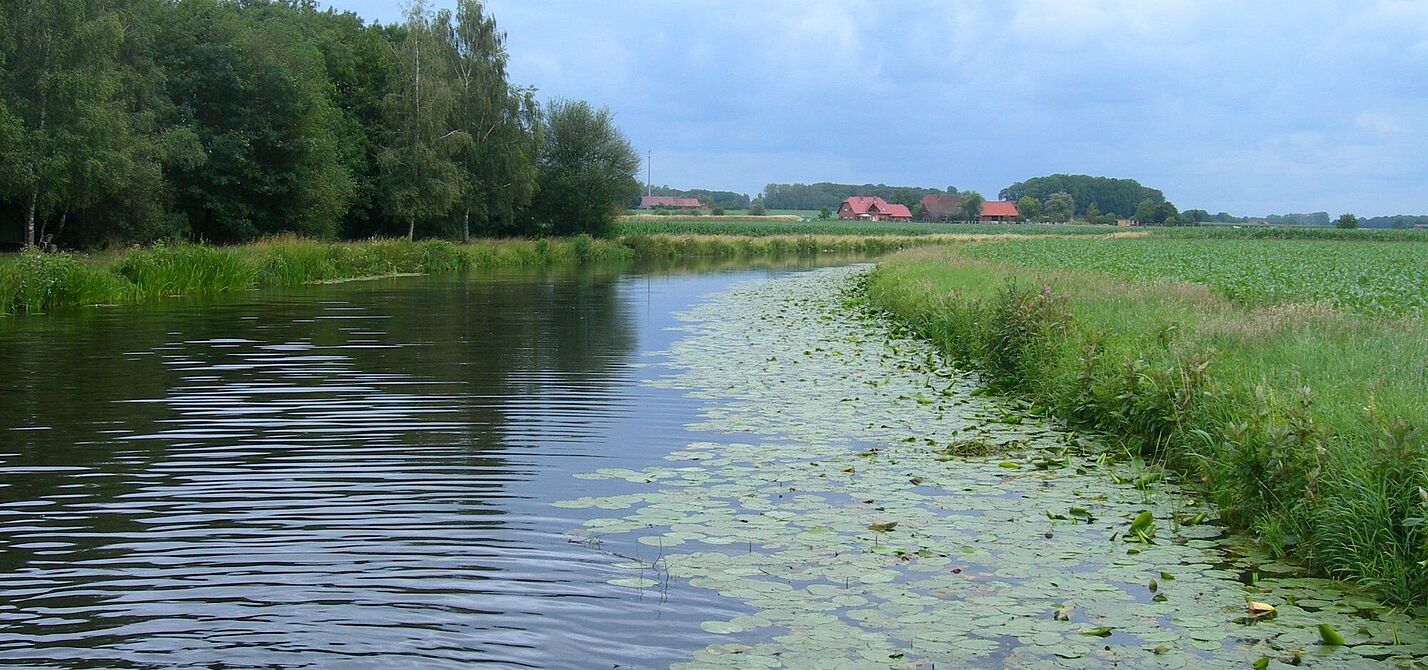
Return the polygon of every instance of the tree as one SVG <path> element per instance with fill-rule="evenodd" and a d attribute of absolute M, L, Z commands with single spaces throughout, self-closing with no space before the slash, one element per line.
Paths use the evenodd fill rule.
<path fill-rule="evenodd" d="M 1040 217 L 1042 209 L 1042 204 L 1038 199 L 1031 196 L 1022 196 L 1017 202 L 1017 207 L 1018 213 L 1024 220 L 1031 221 L 1035 221 Z"/>
<path fill-rule="evenodd" d="M 544 115 L 538 164 L 539 172 L 539 188 L 532 207 L 536 220 L 558 234 L 577 234 L 604 235 L 616 216 L 639 191 L 638 173 L 641 163 L 632 146 L 614 123 L 613 115 L 607 108 L 595 109 L 585 101 L 556 100 L 549 105 Z"/>
<path fill-rule="evenodd" d="M 463 137 L 449 126 L 457 102 L 451 84 L 450 59 L 443 57 L 442 44 L 436 32 L 426 0 L 414 0 L 407 8 L 403 36 L 394 55 L 395 68 L 392 89 L 384 103 L 391 134 L 390 141 L 377 157 L 384 181 L 388 212 L 407 224 L 406 237 L 414 240 L 417 223 L 448 215 L 462 192 L 462 173 L 453 158 Z"/>
<path fill-rule="evenodd" d="M 748 214 L 752 216 L 764 216 L 766 213 L 766 209 L 764 203 L 758 200 L 753 201 L 748 209 Z"/>
<path fill-rule="evenodd" d="M 1003 200 L 1018 200 L 1024 196 L 1032 196 L 1046 202 L 1052 193 L 1065 192 L 1072 196 L 1074 202 L 1087 204 L 1095 202 L 1103 212 L 1123 215 L 1131 212 L 1140 200 L 1149 199 L 1157 203 L 1164 200 L 1164 195 L 1158 190 L 1146 187 L 1132 179 L 1114 179 L 1084 175 L 1055 174 L 1015 183 L 999 192 Z"/>
<path fill-rule="evenodd" d="M 1356 229 L 1359 223 L 1357 217 L 1351 213 L 1345 213 L 1338 217 L 1335 223 L 1336 228 L 1343 229 Z"/>
<path fill-rule="evenodd" d="M 1075 212 L 1075 203 L 1071 195 L 1065 192 L 1057 192 L 1048 197 L 1044 205 L 1043 212 L 1051 221 L 1062 223 L 1069 222 Z"/>
<path fill-rule="evenodd" d="M 149 100 L 133 95 L 137 73 L 126 57 L 132 44 L 125 26 L 135 18 L 124 13 L 137 2 L 122 3 L 111 0 L 31 0 L 0 5 L 0 64 L 0 199 L 20 203 L 26 247 L 37 244 L 37 227 L 55 221 L 61 231 L 71 213 L 99 206 L 107 197 L 128 196 L 132 205 L 147 208 L 162 195 L 159 163 L 165 156 Z"/>
<path fill-rule="evenodd" d="M 821 220 L 828 220 L 832 218 L 832 211 L 827 207 L 823 207 L 819 210 L 818 217 Z"/>
<path fill-rule="evenodd" d="M 1157 202 L 1152 199 L 1148 198 L 1141 201 L 1136 207 L 1134 213 L 1134 219 L 1139 223 L 1143 225 L 1149 225 L 1154 223 Z"/>
<path fill-rule="evenodd" d="M 960 195 L 960 205 L 963 211 L 963 215 L 967 220 L 976 221 L 980 216 L 986 199 L 978 191 L 963 191 Z"/>
<path fill-rule="evenodd" d="M 1092 202 L 1086 208 L 1084 216 L 1091 223 L 1098 223 L 1101 215 L 1101 212 L 1096 203 Z"/>
<path fill-rule="evenodd" d="M 1183 222 L 1176 207 L 1171 202 L 1163 202 L 1156 204 L 1152 220 L 1157 225 L 1176 226 L 1183 225 Z"/>
<path fill-rule="evenodd" d="M 454 157 L 462 176 L 458 201 L 462 240 L 470 240 L 473 215 L 479 227 L 489 233 L 517 233 L 517 214 L 528 206 L 534 195 L 538 176 L 535 166 L 536 132 L 539 121 L 539 109 L 531 89 L 512 88 L 507 82 L 505 35 L 498 30 L 495 22 L 475 0 L 457 0 L 454 25 L 447 13 L 439 14 L 436 23 L 454 74 L 455 103 L 450 127 L 459 133 Z"/>
<path fill-rule="evenodd" d="M 339 151 L 336 129 L 343 119 L 328 97 L 329 83 L 323 57 L 299 27 L 295 9 L 263 5 L 242 11 L 235 5 L 207 0 L 195 0 L 174 5 L 159 41 L 160 61 L 168 72 L 167 83 L 177 125 L 192 133 L 204 147 L 203 158 L 170 169 L 167 176 L 177 192 L 175 206 L 191 237 L 220 242 L 244 242 L 266 234 L 293 232 L 316 237 L 336 236 L 353 197 L 354 183 Z"/>

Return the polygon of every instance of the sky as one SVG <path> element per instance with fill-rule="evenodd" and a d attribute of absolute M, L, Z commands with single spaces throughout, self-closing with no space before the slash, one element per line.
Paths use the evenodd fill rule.
<path fill-rule="evenodd" d="M 758 194 L 766 183 L 818 182 L 873 183 L 977 190 L 990 198 L 1015 181 L 1056 172 L 1130 178 L 1163 191 L 1178 207 L 1246 215 L 1322 211 L 1369 216 L 1428 212 L 1428 0 L 1336 2 L 1324 0 L 1010 0 L 966 1 L 840 0 L 490 0 L 484 4 L 508 36 L 511 82 L 538 87 L 542 99 L 575 98 L 610 107 L 633 146 L 650 157 L 654 184 Z M 402 4 L 393 0 L 326 0 L 375 21 L 398 22 Z"/>

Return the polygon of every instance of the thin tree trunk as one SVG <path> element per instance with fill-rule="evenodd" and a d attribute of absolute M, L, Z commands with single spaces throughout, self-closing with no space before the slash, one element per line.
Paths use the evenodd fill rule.
<path fill-rule="evenodd" d="M 470 215 L 470 210 L 469 206 L 465 209 L 463 223 L 463 243 L 470 243 L 470 229 L 469 225 Z"/>
<path fill-rule="evenodd" d="M 32 249 L 35 245 L 35 219 L 39 189 L 38 182 L 32 187 L 27 212 L 25 228 L 25 241 L 24 246 Z"/>
<path fill-rule="evenodd" d="M 415 217 L 411 217 L 409 220 L 409 224 L 407 236 L 408 241 L 414 241 L 414 235 Z"/>
<path fill-rule="evenodd" d="M 53 240 L 57 239 L 62 235 L 67 219 L 68 212 L 66 211 L 62 212 L 56 231 L 51 239 L 51 244 L 54 244 Z"/>

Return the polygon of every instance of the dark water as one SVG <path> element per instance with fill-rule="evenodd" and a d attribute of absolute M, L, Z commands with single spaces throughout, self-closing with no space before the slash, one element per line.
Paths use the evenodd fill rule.
<path fill-rule="evenodd" d="M 696 403 L 640 382 L 666 372 L 644 366 L 674 338 L 672 313 L 731 283 L 783 270 L 671 272 L 667 269 L 397 279 L 238 296 L 204 304 L 169 303 L 0 320 L 0 663 L 49 667 L 471 667 L 595 668 L 665 666 L 718 639 L 697 627 L 704 620 L 736 616 L 741 611 L 676 584 L 642 591 L 605 583 L 630 573 L 610 567 L 624 555 L 651 558 L 643 545 L 590 547 L 567 538 L 587 513 L 550 507 L 553 500 L 621 492 L 617 484 L 571 478 L 599 467 L 644 467 L 691 439 L 682 426 L 698 416 Z"/>

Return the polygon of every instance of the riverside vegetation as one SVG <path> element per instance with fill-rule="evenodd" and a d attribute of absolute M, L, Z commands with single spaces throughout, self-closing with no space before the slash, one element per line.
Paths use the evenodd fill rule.
<path fill-rule="evenodd" d="M 1031 240 L 905 252 L 888 258 L 865 284 L 868 297 L 1000 389 L 1022 397 L 1071 424 L 1103 431 L 1135 456 L 1168 462 L 1211 499 L 1231 526 L 1250 530 L 1276 555 L 1297 557 L 1321 571 L 1370 585 L 1391 603 L 1428 603 L 1428 515 L 1428 334 L 1423 297 L 1428 281 L 1428 246 L 1406 242 L 1151 240 Z"/>
<path fill-rule="evenodd" d="M 480 268 L 608 263 L 647 259 L 813 256 L 821 254 L 879 254 L 916 246 L 962 242 L 989 236 L 963 235 L 886 236 L 774 235 L 759 237 L 631 234 L 612 239 L 598 239 L 582 235 L 567 238 L 482 240 L 461 244 L 444 241 L 375 240 L 363 242 L 329 242 L 285 236 L 246 245 L 219 247 L 190 244 L 175 244 L 99 253 L 89 257 L 31 252 L 0 259 L 0 314 L 33 313 L 67 307 L 127 303 L 173 296 L 201 296 L 259 288 L 407 274 L 458 273 Z"/>

